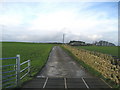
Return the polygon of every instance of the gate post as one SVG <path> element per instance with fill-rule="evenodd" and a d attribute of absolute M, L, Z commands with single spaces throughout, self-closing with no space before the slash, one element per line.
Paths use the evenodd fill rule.
<path fill-rule="evenodd" d="M 16 62 L 16 77 L 17 87 L 20 87 L 21 86 L 20 79 L 20 55 L 15 56 L 17 57 Z"/>
<path fill-rule="evenodd" d="M 28 75 L 31 76 L 30 67 L 31 69 L 30 64 L 31 66 L 30 61 L 30 59 L 28 62 Z"/>

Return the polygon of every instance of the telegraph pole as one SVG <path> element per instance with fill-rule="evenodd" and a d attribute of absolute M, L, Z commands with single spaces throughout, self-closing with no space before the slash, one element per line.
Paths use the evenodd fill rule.
<path fill-rule="evenodd" d="M 64 40 L 65 34 L 63 34 L 63 43 L 64 45 Z"/>

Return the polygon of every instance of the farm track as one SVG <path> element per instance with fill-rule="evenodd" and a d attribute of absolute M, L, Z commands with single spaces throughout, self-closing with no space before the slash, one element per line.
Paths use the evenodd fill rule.
<path fill-rule="evenodd" d="M 50 54 L 47 62 L 45 66 L 39 74 L 38 72 L 38 74 L 34 79 L 23 85 L 23 88 L 109 88 L 109 86 L 107 85 L 102 81 L 98 78 L 94 76 L 87 71 L 80 65 L 74 60 L 64 51 L 58 46 L 54 46 Z"/>
<path fill-rule="evenodd" d="M 81 66 L 74 60 L 69 56 L 68 55 L 67 53 L 62 50 L 59 46 L 55 46 L 54 48 L 53 46 L 52 52 L 50 54 L 48 61 L 46 65 L 38 75 L 38 76 L 45 77 L 64 77 L 73 78 L 77 78 L 88 77 L 86 78 L 91 77 L 95 77 L 89 73 Z"/>

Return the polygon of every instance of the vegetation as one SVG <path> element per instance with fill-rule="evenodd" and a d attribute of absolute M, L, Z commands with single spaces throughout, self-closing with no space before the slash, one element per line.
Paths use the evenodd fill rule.
<path fill-rule="evenodd" d="M 94 75 L 99 77 L 100 78 L 101 78 L 111 85 L 111 86 L 115 88 L 119 88 L 119 85 L 111 80 L 107 78 L 106 78 L 101 74 L 103 73 L 101 73 L 90 65 L 83 60 L 82 59 L 83 57 L 85 59 L 83 54 L 81 51 L 80 55 L 83 55 L 81 59 L 80 59 L 79 55 L 77 53 L 80 53 L 77 51 L 78 49 L 74 49 L 71 47 L 71 49 L 66 46 L 67 47 L 63 46 L 61 47 L 75 60 L 79 63 L 86 69 L 91 73 Z M 76 50 L 76 52 L 75 54 L 75 50 Z M 87 59 L 87 58 L 86 57 L 86 59 Z M 89 61 L 88 60 L 88 62 L 89 62 Z"/>
<path fill-rule="evenodd" d="M 66 47 L 60 46 L 65 50 L 63 51 L 67 52 L 67 54 L 73 58 L 75 60 L 87 70 L 89 71 L 87 72 L 89 72 L 96 76 L 101 77 L 103 76 L 97 71 L 93 68 L 86 64 L 81 60 L 78 59 L 72 52 L 65 48 Z"/>
<path fill-rule="evenodd" d="M 21 62 L 21 63 L 27 60 L 31 60 L 31 75 L 33 76 L 39 72 L 42 67 L 46 62 L 48 57 L 51 50 L 54 45 L 52 44 L 42 44 L 36 43 L 38 44 L 34 43 L 28 43 L 12 42 L 3 42 L 2 45 L 2 58 L 15 57 L 16 57 L 17 54 L 20 54 Z M 7 60 L 3 60 L 2 64 L 5 65 L 11 64 L 15 64 L 15 61 L 17 60 L 12 59 L 14 60 L 9 59 Z M 25 77 L 27 78 L 24 78 L 22 82 L 26 81 L 32 78 L 28 77 Z M 6 69 L 9 70 L 12 68 L 13 70 L 12 66 L 11 68 Z M 24 65 L 23 67 L 25 67 Z"/>
<path fill-rule="evenodd" d="M 79 46 L 78 48 L 86 49 L 92 51 L 100 52 L 106 54 L 108 54 L 114 56 L 120 57 L 118 53 L 118 49 L 120 49 L 120 47 L 118 46 Z"/>

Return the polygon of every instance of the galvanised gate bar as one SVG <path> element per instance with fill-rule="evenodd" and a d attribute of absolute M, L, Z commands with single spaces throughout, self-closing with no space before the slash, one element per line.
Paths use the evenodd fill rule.
<path fill-rule="evenodd" d="M 2 73 L 2 78 L 1 85 L 2 83 L 2 88 L 9 88 L 20 87 L 21 85 L 21 81 L 24 77 L 30 73 L 30 60 L 28 60 L 22 63 L 20 63 L 20 55 L 16 55 L 16 57 L 4 58 L 0 58 L 0 60 L 7 60 L 11 59 L 12 60 L 16 60 L 16 63 L 5 65 L 0 66 L 2 70 L 1 69 Z M 26 67 L 21 70 L 21 66 L 27 63 L 28 63 L 27 67 Z M 25 71 L 27 70 L 27 73 L 26 73 L 22 75 L 20 74 Z M 6 68 L 10 68 L 11 69 L 6 69 Z M 11 73 L 13 74 L 10 74 Z"/>

